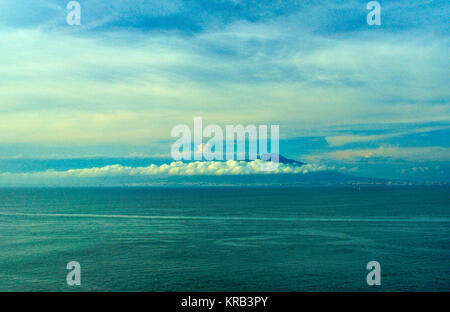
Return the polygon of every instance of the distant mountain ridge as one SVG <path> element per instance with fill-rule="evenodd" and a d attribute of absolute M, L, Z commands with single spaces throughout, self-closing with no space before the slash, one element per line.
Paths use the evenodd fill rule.
<path fill-rule="evenodd" d="M 284 164 L 288 164 L 301 166 L 307 164 L 296 160 L 286 158 L 280 154 L 273 153 L 269 154 L 266 154 L 262 155 L 259 157 L 257 158 L 259 159 L 267 161 L 271 160 L 272 158 L 277 156 L 278 154 L 278 162 Z"/>

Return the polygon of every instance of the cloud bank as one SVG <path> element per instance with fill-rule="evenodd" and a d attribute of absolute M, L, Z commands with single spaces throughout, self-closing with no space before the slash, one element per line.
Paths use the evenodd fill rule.
<path fill-rule="evenodd" d="M 100 167 L 77 169 L 72 169 L 64 171 L 60 171 L 48 170 L 40 172 L 12 173 L 7 172 L 0 173 L 0 177 L 6 178 L 9 177 L 25 177 L 48 178 L 91 178 L 106 177 L 129 176 L 184 176 L 207 175 L 214 175 L 218 176 L 225 175 L 243 175 L 266 174 L 304 174 L 312 172 L 328 170 L 332 169 L 325 166 L 314 164 L 307 164 L 302 166 L 298 166 L 286 164 L 280 164 L 276 170 L 270 171 L 262 171 L 261 168 L 264 162 L 260 160 L 250 161 L 250 162 L 230 160 L 225 162 L 215 161 L 199 161 L 187 163 L 179 161 L 161 165 L 152 164 L 146 167 L 133 167 L 118 165 L 119 164 Z"/>

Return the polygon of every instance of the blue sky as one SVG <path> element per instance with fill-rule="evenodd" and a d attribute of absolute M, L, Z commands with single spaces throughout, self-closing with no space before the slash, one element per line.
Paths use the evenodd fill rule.
<path fill-rule="evenodd" d="M 427 181 L 448 181 L 450 156 L 449 71 L 448 1 L 380 1 L 382 26 L 367 26 L 367 1 L 105 1 L 81 1 L 81 26 L 67 26 L 67 1 L 3 0 L 0 5 L 0 169 L 3 173 L 16 171 L 54 169 L 55 163 L 45 162 L 45 166 L 16 165 L 20 159 L 34 158 L 45 159 L 90 158 L 169 158 L 172 139 L 169 132 L 176 124 L 192 124 L 193 116 L 202 116 L 205 124 L 280 124 L 280 153 L 289 157 L 356 175 Z M 0 184 L 14 183 L 14 177 L 0 177 Z"/>

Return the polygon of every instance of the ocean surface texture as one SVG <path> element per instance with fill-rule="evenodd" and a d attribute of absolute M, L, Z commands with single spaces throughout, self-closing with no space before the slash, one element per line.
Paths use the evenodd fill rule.
<path fill-rule="evenodd" d="M 450 291 L 450 191 L 444 187 L 374 187 L 370 188 L 76 188 L 43 189 L 9 188 L 0 190 L 0 291 Z M 381 286 L 367 286 L 367 262 L 375 260 L 381 264 Z M 81 286 L 68 286 L 66 264 L 77 260 L 81 266 Z"/>

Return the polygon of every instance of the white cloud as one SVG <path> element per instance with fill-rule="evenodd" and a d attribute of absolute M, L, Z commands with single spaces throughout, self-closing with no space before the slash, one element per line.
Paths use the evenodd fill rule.
<path fill-rule="evenodd" d="M 113 165 L 102 167 L 79 169 L 72 169 L 64 171 L 58 171 L 50 170 L 39 172 L 15 173 L 0 173 L 1 178 L 27 177 L 34 178 L 88 178 L 111 177 L 164 176 L 182 176 L 213 175 L 217 176 L 226 175 L 243 175 L 266 174 L 304 174 L 319 171 L 330 170 L 331 168 L 322 165 L 312 164 L 307 164 L 302 166 L 298 166 L 286 164 L 280 164 L 276 170 L 272 171 L 261 171 L 261 167 L 264 162 L 260 160 L 246 162 L 242 161 L 229 160 L 224 162 L 216 161 L 199 161 L 187 163 L 178 161 L 167 164 L 159 165 L 152 164 L 146 167 L 133 167 L 118 165 Z"/>

